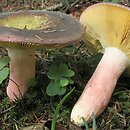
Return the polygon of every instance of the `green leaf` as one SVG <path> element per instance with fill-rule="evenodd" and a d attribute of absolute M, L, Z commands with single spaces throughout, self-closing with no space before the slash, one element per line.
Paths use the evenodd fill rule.
<path fill-rule="evenodd" d="M 67 70 L 68 72 L 68 66 L 65 64 L 60 64 L 59 67 L 59 72 L 61 76 L 65 73 L 66 73 Z"/>
<path fill-rule="evenodd" d="M 61 64 L 58 66 L 54 65 L 50 67 L 49 72 L 48 71 L 47 75 L 49 79 L 56 79 L 62 77 L 70 77 L 74 76 L 75 72 L 74 74 L 74 71 L 73 71 L 67 68 L 69 67 L 65 64 Z"/>
<path fill-rule="evenodd" d="M 48 78 L 52 80 L 51 81 L 48 86 L 47 85 L 46 91 L 49 96 L 62 95 L 66 92 L 66 90 L 65 85 L 66 87 L 69 83 L 72 84 L 73 84 L 73 80 L 70 79 L 70 77 L 74 76 L 74 72 L 71 70 L 67 68 L 69 67 L 65 64 L 60 64 L 59 66 L 55 65 L 51 66 L 48 73 L 47 74 Z"/>
<path fill-rule="evenodd" d="M 55 86 L 59 86 L 60 87 L 61 86 L 60 82 L 60 78 L 56 78 L 55 80 L 54 78 Z"/>
<path fill-rule="evenodd" d="M 0 71 L 0 84 L 8 77 L 9 73 L 9 68 L 6 67 L 1 70 Z"/>
<path fill-rule="evenodd" d="M 59 90 L 58 88 L 57 95 L 61 95 L 65 94 L 66 90 L 66 88 L 65 87 L 61 87 Z"/>
<path fill-rule="evenodd" d="M 75 73 L 73 73 L 75 72 L 69 69 L 62 75 L 65 77 L 70 77 L 74 76 Z"/>
<path fill-rule="evenodd" d="M 58 66 L 54 65 L 49 68 L 49 73 L 48 71 L 47 75 L 49 79 L 54 79 L 58 77 L 58 73 L 59 69 L 58 71 Z"/>
<path fill-rule="evenodd" d="M 5 56 L 3 57 L 1 57 L 0 60 L 0 70 L 3 68 L 9 63 L 10 59 L 9 57 Z"/>
<path fill-rule="evenodd" d="M 56 86 L 54 81 L 51 81 L 47 87 L 46 89 L 46 93 L 50 96 L 55 96 L 56 95 L 58 91 L 58 87 Z"/>
<path fill-rule="evenodd" d="M 60 78 L 60 86 L 62 86 L 63 87 L 68 85 L 69 84 L 69 80 L 65 78 Z"/>
<path fill-rule="evenodd" d="M 55 85 L 61 87 L 67 86 L 69 84 L 69 80 L 66 78 L 61 78 L 63 77 L 55 79 Z"/>
<path fill-rule="evenodd" d="M 49 96 L 62 95 L 66 92 L 66 88 L 64 87 L 62 87 L 58 85 L 54 82 L 54 80 L 50 82 L 46 89 L 46 92 Z"/>
<path fill-rule="evenodd" d="M 60 64 L 59 69 L 60 75 L 66 77 L 70 77 L 74 76 L 74 71 L 73 71 L 67 68 L 69 67 L 65 64 Z"/>

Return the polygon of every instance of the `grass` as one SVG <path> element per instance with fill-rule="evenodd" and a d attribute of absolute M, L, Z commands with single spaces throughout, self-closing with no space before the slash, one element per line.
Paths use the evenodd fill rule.
<path fill-rule="evenodd" d="M 59 103 L 57 106 L 52 119 L 51 130 L 55 130 L 57 120 L 57 116 L 61 107 L 65 101 L 70 95 L 74 90 L 74 88 L 69 92 L 67 93 Z"/>
<path fill-rule="evenodd" d="M 93 124 L 92 129 L 95 130 L 97 129 L 96 121 L 94 113 L 92 113 L 92 122 Z M 83 123 L 84 121 L 85 129 L 88 130 L 89 130 L 89 128 L 88 124 L 82 116 Z"/>
<path fill-rule="evenodd" d="M 82 41 L 77 46 L 71 46 L 60 49 L 43 51 L 41 50 L 36 52 L 36 82 L 34 86 L 30 87 L 29 91 L 28 91 L 23 99 L 14 104 L 10 104 L 7 97 L 5 88 L 7 87 L 8 79 L 1 83 L 0 90 L 0 130 L 19 130 L 24 127 L 45 122 L 52 119 L 56 107 L 61 100 L 65 96 L 59 96 L 49 97 L 46 93 L 46 88 L 49 82 L 50 82 L 47 76 L 47 73 L 51 65 L 56 64 L 60 64 L 64 63 L 68 65 L 70 69 L 71 69 L 75 72 L 75 76 L 72 78 L 75 84 L 69 84 L 67 87 L 66 93 L 70 91 L 74 86 L 75 88 L 74 92 L 70 95 L 68 100 L 61 106 L 60 111 L 57 115 L 57 122 L 60 122 L 64 127 L 68 128 L 70 123 L 70 113 L 74 104 L 77 100 L 81 93 L 85 85 L 91 76 L 102 55 L 101 54 L 93 55 L 91 50 L 86 47 Z M 118 82 L 116 89 L 110 102 L 106 110 L 96 119 L 96 123 L 97 129 L 102 130 L 110 130 L 119 129 L 130 130 L 130 87 L 129 89 L 130 83 L 129 78 L 122 75 Z M 71 12 L 70 8 L 74 1 L 68 1 L 68 5 L 58 9 L 64 12 Z M 14 8 L 11 2 L 10 10 L 17 10 L 22 8 L 18 6 Z M 6 12 L 6 0 L 4 0 L 3 6 Z M 83 2 L 79 2 L 79 5 L 86 4 L 85 0 L 81 1 Z M 92 128 L 92 123 L 88 124 L 88 128 Z M 88 4 L 92 4 L 91 2 Z M 6 53 L 3 54 L 6 55 Z M 41 5 L 40 8 L 41 10 Z"/>

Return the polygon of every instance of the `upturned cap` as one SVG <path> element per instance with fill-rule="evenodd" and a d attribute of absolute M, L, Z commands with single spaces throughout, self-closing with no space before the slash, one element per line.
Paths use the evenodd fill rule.
<path fill-rule="evenodd" d="M 89 44 L 96 49 L 101 50 L 102 50 L 107 47 L 115 47 L 121 50 L 126 54 L 129 55 L 130 53 L 130 8 L 127 7 L 119 4 L 107 3 L 98 3 L 100 4 L 96 4 L 89 7 L 81 14 L 80 21 L 85 28 L 86 28 L 86 32 L 84 36 L 84 40 Z"/>

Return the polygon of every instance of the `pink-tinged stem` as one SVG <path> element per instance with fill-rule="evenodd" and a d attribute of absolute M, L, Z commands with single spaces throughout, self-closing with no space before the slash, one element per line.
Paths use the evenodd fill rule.
<path fill-rule="evenodd" d="M 113 92 L 115 88 L 117 81 L 119 77 L 127 66 L 128 64 L 128 59 L 126 55 L 123 52 L 116 48 L 106 48 L 103 56 L 101 60 L 91 78 L 87 84 L 82 94 L 77 102 L 74 107 L 71 114 L 71 121 L 80 126 L 84 125 L 83 124 L 82 118 L 83 116 L 86 120 L 87 121 L 91 121 L 91 116 L 94 111 L 96 117 L 102 113 L 107 106 L 111 98 Z"/>
<path fill-rule="evenodd" d="M 12 48 L 8 49 L 8 53 L 10 58 L 10 71 L 9 82 L 7 88 L 7 94 L 11 102 L 16 100 L 18 98 L 22 98 L 23 94 L 26 92 L 29 85 L 30 84 L 28 84 L 30 80 L 34 78 L 35 74 L 35 51 L 32 49 L 25 49 L 27 48 L 22 49 L 14 48 L 15 49 Z"/>

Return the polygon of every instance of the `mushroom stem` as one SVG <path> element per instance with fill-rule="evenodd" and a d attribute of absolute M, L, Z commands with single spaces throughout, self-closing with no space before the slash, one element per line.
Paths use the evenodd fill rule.
<path fill-rule="evenodd" d="M 128 64 L 128 59 L 126 55 L 120 50 L 116 48 L 110 47 L 105 49 L 105 52 L 101 60 L 91 78 L 87 84 L 82 94 L 77 102 L 74 107 L 71 114 L 71 121 L 80 126 L 84 125 L 82 119 L 83 116 L 87 122 L 91 121 L 91 116 L 94 111 L 95 117 L 96 117 L 102 113 L 107 106 L 111 98 L 113 92 L 115 88 L 117 81 L 119 77 L 127 66 Z"/>
<path fill-rule="evenodd" d="M 11 102 L 15 101 L 17 98 L 21 98 L 25 92 L 26 92 L 29 85 L 30 84 L 28 84 L 30 80 L 34 78 L 35 74 L 35 51 L 33 49 L 21 48 L 23 49 L 15 48 L 8 48 L 8 53 L 11 60 L 10 61 L 10 73 L 9 82 L 7 88 L 7 94 Z"/>

